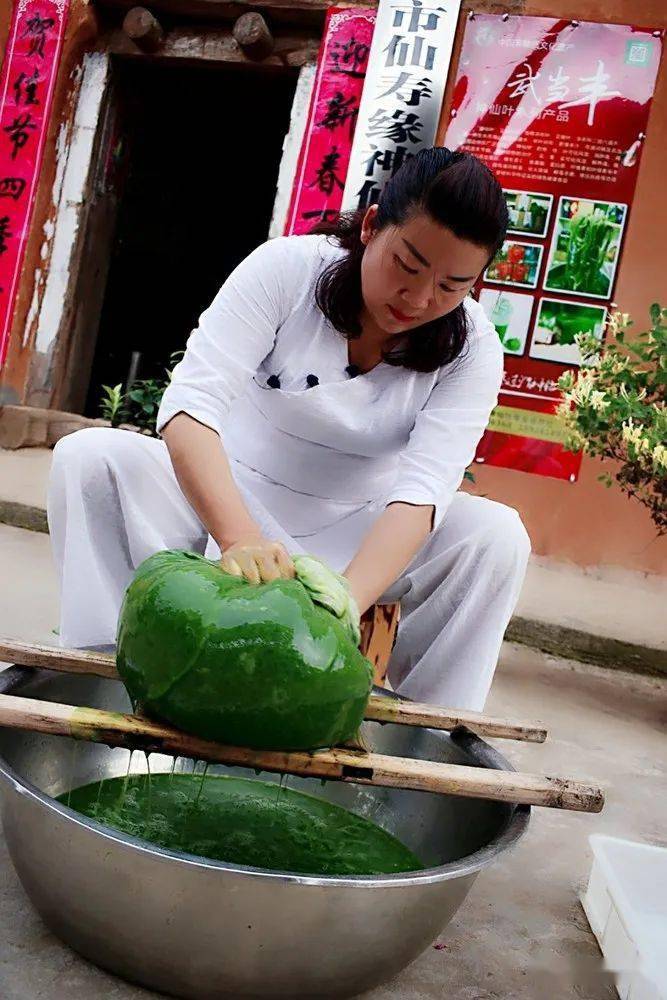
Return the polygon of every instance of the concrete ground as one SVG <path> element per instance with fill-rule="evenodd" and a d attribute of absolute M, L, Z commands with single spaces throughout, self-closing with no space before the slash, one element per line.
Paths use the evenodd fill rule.
<path fill-rule="evenodd" d="M 587 835 L 597 831 L 667 845 L 667 737 L 667 681 L 556 660 L 524 647 L 505 645 L 487 709 L 494 714 L 545 720 L 551 735 L 545 746 L 496 742 L 517 768 L 592 780 L 606 786 L 607 804 L 600 817 L 535 809 L 530 830 L 518 848 L 480 876 L 464 904 L 439 941 L 393 981 L 366 995 L 366 1000 L 564 1000 L 599 1000 L 615 996 L 609 975 L 602 971 L 598 949 L 578 900 L 592 864 Z M 97 969 L 64 946 L 45 929 L 26 898 L 0 839 L 0 997 L 4 1000 L 134 1000 L 158 995 L 131 985 Z M 5 571 L 0 577 L 0 633 L 55 642 L 57 596 L 46 536 L 0 525 L 0 553 Z"/>

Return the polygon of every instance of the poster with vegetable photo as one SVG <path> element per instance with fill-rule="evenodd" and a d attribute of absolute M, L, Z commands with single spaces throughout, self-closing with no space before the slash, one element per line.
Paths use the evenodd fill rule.
<path fill-rule="evenodd" d="M 543 250 L 539 245 L 510 240 L 506 240 L 483 275 L 486 282 L 528 288 L 536 288 Z"/>
<path fill-rule="evenodd" d="M 581 332 L 590 333 L 602 340 L 607 311 L 604 306 L 588 305 L 581 303 L 542 298 L 539 303 L 538 311 L 529 352 L 529 357 L 571 365 L 581 365 L 582 359 L 574 337 Z"/>
<path fill-rule="evenodd" d="M 627 211 L 625 204 L 566 197 L 560 197 L 544 288 L 550 291 L 564 291 L 597 298 L 609 298 L 619 257 L 621 240 Z"/>
<path fill-rule="evenodd" d="M 539 237 L 545 236 L 547 229 L 553 201 L 553 194 L 527 192 L 512 190 L 504 190 L 509 218 L 508 233 L 524 234 Z"/>
<path fill-rule="evenodd" d="M 483 289 L 480 294 L 479 301 L 488 317 L 494 325 L 502 343 L 505 353 L 519 355 L 523 353 L 528 334 L 533 306 L 533 299 L 532 295 L 493 289 Z"/>

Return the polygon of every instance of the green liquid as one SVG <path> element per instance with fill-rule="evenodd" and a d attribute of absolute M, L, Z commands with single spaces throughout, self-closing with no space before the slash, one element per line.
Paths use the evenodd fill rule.
<path fill-rule="evenodd" d="M 150 776 L 142 775 L 109 779 L 76 788 L 58 798 L 73 809 L 101 823 L 164 848 L 240 865 L 319 875 L 365 875 L 423 870 L 424 866 L 406 846 L 373 823 L 329 802 L 267 782 L 218 776 L 162 773 Z"/>

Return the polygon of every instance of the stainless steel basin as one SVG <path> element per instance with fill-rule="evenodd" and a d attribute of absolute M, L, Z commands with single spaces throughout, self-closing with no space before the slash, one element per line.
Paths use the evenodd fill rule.
<path fill-rule="evenodd" d="M 529 809 L 484 801 L 394 790 L 290 778 L 289 786 L 340 804 L 372 820 L 400 838 L 429 866 L 424 872 L 402 875 L 344 878 L 299 875 L 221 863 L 161 849 L 88 820 L 53 799 L 69 787 L 127 773 L 129 752 L 60 738 L 0 729 L 0 795 L 5 836 L 14 865 L 29 897 L 49 928 L 86 958 L 127 979 L 175 996 L 208 1000 L 226 997 L 352 997 L 391 978 L 433 942 L 460 906 L 480 870 L 514 844 L 528 826 Z M 504 758 L 483 741 L 469 734 L 450 735 L 368 722 L 365 737 L 380 752 L 497 768 L 509 768 Z M 0 676 L 0 689 L 43 699 L 127 711 L 130 705 L 119 682 L 15 668 Z M 169 771 L 172 758 L 151 754 L 150 771 Z M 131 771 L 146 771 L 145 755 L 134 753 Z M 214 772 L 249 775 L 240 769 L 212 768 Z M 260 780 L 279 780 L 264 773 Z"/>

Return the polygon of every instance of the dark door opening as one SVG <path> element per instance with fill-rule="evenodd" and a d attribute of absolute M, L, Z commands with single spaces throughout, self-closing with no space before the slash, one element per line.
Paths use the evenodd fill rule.
<path fill-rule="evenodd" d="M 120 111 L 120 134 L 126 151 L 126 174 L 122 189 L 85 408 L 86 415 L 99 416 L 102 386 L 126 382 L 133 351 L 141 352 L 138 378 L 162 377 L 172 352 L 182 350 L 200 315 L 234 267 L 268 236 L 284 139 L 287 132 L 297 76 L 294 70 L 268 72 L 257 67 L 172 65 L 129 61 L 116 64 L 114 84 Z"/>

